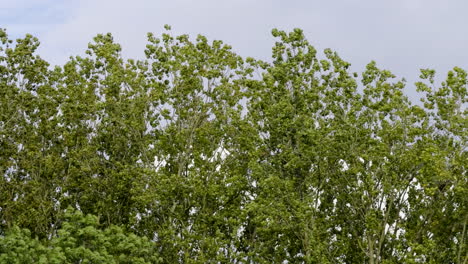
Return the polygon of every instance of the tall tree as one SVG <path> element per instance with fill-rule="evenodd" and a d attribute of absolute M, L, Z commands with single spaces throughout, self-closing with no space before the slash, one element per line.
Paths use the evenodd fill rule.
<path fill-rule="evenodd" d="M 36 54 L 39 40 L 30 35 L 15 41 L 9 39 L 5 30 L 0 30 L 0 259 L 10 263 L 21 262 L 58 263 L 84 261 L 106 263 L 273 263 L 468 263 L 467 153 L 468 145 L 467 73 L 456 66 L 439 86 L 434 80 L 436 71 L 424 69 L 416 86 L 423 99 L 420 105 L 412 102 L 403 94 L 409 85 L 371 61 L 360 75 L 351 71 L 350 64 L 328 48 L 321 55 L 308 41 L 300 28 L 289 32 L 273 29 L 272 34 L 276 39 L 269 62 L 239 56 L 220 40 L 211 41 L 200 35 L 193 39 L 186 35 L 174 36 L 168 26 L 160 38 L 149 33 L 144 60 L 123 59 L 120 45 L 108 34 L 97 35 L 82 56 L 71 57 L 64 65 L 53 68 Z"/>

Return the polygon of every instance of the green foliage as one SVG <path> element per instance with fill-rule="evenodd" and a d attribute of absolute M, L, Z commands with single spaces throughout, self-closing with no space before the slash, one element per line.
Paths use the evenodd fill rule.
<path fill-rule="evenodd" d="M 466 263 L 468 259 L 468 163 L 467 72 L 456 66 L 440 85 L 435 83 L 435 70 L 421 69 L 421 80 L 415 84 L 423 103 L 414 105 L 405 95 L 406 83 L 372 61 L 361 74 L 351 72 L 350 64 L 328 48 L 321 56 L 298 28 L 288 32 L 274 29 L 271 34 L 276 38 L 270 62 L 241 57 L 220 40 L 211 41 L 200 35 L 194 40 L 185 35 L 173 36 L 167 24 L 166 31 L 158 38 L 149 33 L 144 60 L 123 60 L 120 45 L 115 43 L 111 34 L 97 35 L 82 56 L 71 57 L 64 65 L 53 68 L 35 53 L 40 41 L 30 35 L 12 42 L 4 29 L 0 34 L 0 263 L 285 263 Z"/>
<path fill-rule="evenodd" d="M 144 237 L 139 237 L 134 234 L 124 231 L 121 227 L 111 226 L 103 230 L 100 229 L 97 217 L 90 215 L 84 215 L 79 211 L 68 208 L 65 213 L 62 226 L 52 238 L 44 239 L 40 240 L 36 238 L 32 238 L 29 230 L 20 228 L 16 226 L 7 231 L 6 235 L 0 238 L 0 262 L 3 263 L 142 263 L 157 263 L 161 261 L 157 256 L 156 249 L 153 243 L 148 239 Z"/>

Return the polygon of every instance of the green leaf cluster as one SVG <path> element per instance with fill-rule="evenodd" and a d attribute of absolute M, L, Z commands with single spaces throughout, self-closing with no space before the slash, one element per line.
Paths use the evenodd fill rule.
<path fill-rule="evenodd" d="M 350 63 L 328 48 L 321 55 L 308 41 L 300 28 L 289 32 L 273 29 L 272 34 L 276 39 L 269 62 L 238 56 L 230 46 L 218 40 L 210 41 L 204 36 L 173 35 L 166 24 L 166 32 L 158 37 L 150 33 L 143 60 L 123 59 L 120 46 L 110 34 L 97 34 L 83 55 L 71 57 L 64 65 L 52 67 L 36 53 L 40 41 L 29 34 L 15 41 L 9 39 L 6 30 L 0 30 L 0 263 L 392 263 L 468 263 L 468 120 L 467 71 L 457 67 L 449 71 L 444 82 L 436 84 L 434 70 L 424 68 L 415 86 L 421 97 L 421 104 L 415 104 L 404 94 L 411 86 L 374 62 L 369 63 L 362 73 L 351 72 Z"/>

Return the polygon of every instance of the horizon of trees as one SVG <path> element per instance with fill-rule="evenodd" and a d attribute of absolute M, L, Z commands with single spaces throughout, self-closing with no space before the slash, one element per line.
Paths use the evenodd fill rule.
<path fill-rule="evenodd" d="M 71 57 L 64 65 L 52 67 L 36 53 L 40 40 L 30 35 L 14 41 L 0 28 L 0 263 L 371 263 L 468 263 L 468 120 L 467 71 L 457 67 L 449 71 L 444 82 L 436 84 L 434 69 L 421 69 L 420 81 L 414 84 L 422 97 L 420 105 L 412 103 L 404 93 L 406 82 L 371 61 L 362 73 L 351 72 L 350 64 L 329 48 L 321 54 L 309 43 L 300 28 L 289 32 L 273 29 L 274 43 L 271 62 L 241 57 L 220 40 L 209 41 L 205 36 L 172 35 L 169 26 L 159 38 L 149 33 L 144 60 L 123 59 L 120 46 L 109 33 L 96 35 L 83 55 Z"/>

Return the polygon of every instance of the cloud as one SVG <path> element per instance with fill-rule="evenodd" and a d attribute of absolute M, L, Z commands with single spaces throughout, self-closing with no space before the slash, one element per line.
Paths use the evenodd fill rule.
<path fill-rule="evenodd" d="M 172 25 L 174 33 L 179 34 L 189 33 L 192 37 L 200 33 L 214 39 L 221 39 L 233 45 L 235 49 L 240 50 L 251 56 L 259 55 L 265 48 L 261 44 L 269 44 L 266 39 L 271 40 L 269 31 L 275 25 L 267 20 L 265 13 L 257 13 L 261 10 L 274 16 L 274 9 L 267 4 L 263 9 L 257 1 L 227 1 L 223 3 L 219 1 L 145 1 L 141 0 L 129 1 L 121 1 L 117 4 L 113 1 L 105 0 L 101 1 L 82 1 L 74 13 L 73 17 L 63 24 L 59 25 L 43 36 L 44 45 L 54 45 L 53 52 L 44 52 L 58 61 L 62 60 L 56 52 L 58 49 L 61 53 L 82 52 L 95 34 L 109 32 L 113 33 L 117 41 L 122 44 L 125 53 L 132 57 L 141 57 L 146 43 L 146 32 L 153 32 L 159 35 L 163 30 L 163 25 L 168 24 Z M 269 54 L 269 46 L 266 46 L 267 51 L 264 55 Z"/>
<path fill-rule="evenodd" d="M 10 1 L 0 0 L 0 6 L 3 6 L 0 10 L 0 26 L 6 28 L 11 38 L 17 38 L 22 37 L 27 33 L 31 33 L 35 35 L 39 35 L 52 29 L 56 25 L 65 21 L 67 16 L 66 9 L 72 9 L 70 2 L 55 0 L 40 0 L 32 1 L 24 0 Z"/>
<path fill-rule="evenodd" d="M 164 24 L 171 24 L 175 34 L 187 33 L 194 37 L 200 32 L 211 39 L 220 39 L 232 45 L 235 51 L 244 56 L 252 56 L 268 60 L 274 40 L 269 33 L 273 27 L 288 30 L 298 27 L 303 29 L 310 42 L 320 50 L 331 48 L 337 51 L 344 59 L 353 63 L 353 70 L 361 71 L 370 60 L 376 60 L 381 67 L 391 70 L 399 76 L 415 81 L 418 75 L 419 68 L 435 68 L 443 73 L 455 65 L 467 68 L 468 54 L 465 50 L 468 43 L 468 36 L 465 28 L 468 23 L 468 17 L 463 13 L 468 7 L 468 2 L 459 0 L 438 1 L 434 0 L 402 0 L 386 1 L 364 0 L 321 1 L 315 0 L 292 0 L 288 1 L 272 0 L 174 0 L 170 1 L 154 0 L 134 0 L 130 1 L 116 0 L 90 0 L 74 1 L 72 6 L 68 4 L 54 10 L 53 6 L 62 1 L 55 0 L 40 0 L 42 10 L 50 10 L 50 15 L 37 18 L 42 24 L 38 28 L 31 23 L 9 24 L 17 31 L 24 31 L 31 26 L 32 31 L 37 31 L 42 43 L 41 54 L 52 63 L 62 63 L 71 55 L 82 55 L 88 44 L 97 33 L 111 32 L 122 46 L 125 56 L 141 58 L 146 42 L 146 32 L 153 32 L 158 35 L 162 32 Z M 7 7 L 17 10 L 24 8 L 35 1 L 21 0 Z M 47 19 L 55 16 L 56 23 Z M 410 83 L 409 91 L 414 89 Z M 33 4 L 38 8 L 39 4 Z"/>

